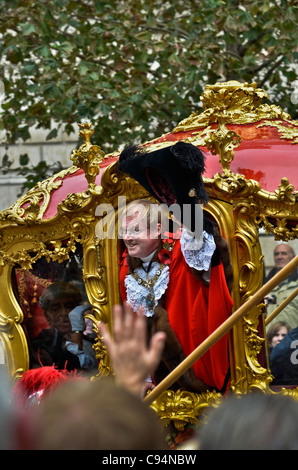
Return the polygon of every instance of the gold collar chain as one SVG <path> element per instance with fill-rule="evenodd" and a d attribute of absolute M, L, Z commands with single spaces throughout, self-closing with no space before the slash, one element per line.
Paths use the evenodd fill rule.
<path fill-rule="evenodd" d="M 141 285 L 147 289 L 149 290 L 149 292 L 146 298 L 146 304 L 149 310 L 153 310 L 154 308 L 155 301 L 154 290 L 154 285 L 166 266 L 165 264 L 160 264 L 158 269 L 155 275 L 150 279 L 148 279 L 148 272 L 146 272 L 146 280 L 141 278 L 137 273 L 132 273 L 133 278 L 137 281 L 139 285 Z"/>

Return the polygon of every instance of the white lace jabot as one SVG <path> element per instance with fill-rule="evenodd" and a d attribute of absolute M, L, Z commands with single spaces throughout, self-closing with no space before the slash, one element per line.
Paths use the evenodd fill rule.
<path fill-rule="evenodd" d="M 125 277 L 125 284 L 127 292 L 127 300 L 136 312 L 139 307 L 143 307 L 145 312 L 146 316 L 153 316 L 155 307 L 167 288 L 169 280 L 169 266 L 165 266 L 161 273 L 157 278 L 153 286 L 154 303 L 149 310 L 147 303 L 147 298 L 149 293 L 149 289 L 143 285 L 131 274 Z M 150 280 L 156 276 L 160 268 L 160 263 L 154 261 L 148 274 L 147 274 L 142 267 L 136 269 L 135 273 L 141 280 L 146 281 L 147 277 Z"/>

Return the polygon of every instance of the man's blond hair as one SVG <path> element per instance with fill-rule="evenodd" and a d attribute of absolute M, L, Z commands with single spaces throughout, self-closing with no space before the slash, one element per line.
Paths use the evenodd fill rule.
<path fill-rule="evenodd" d="M 134 201 L 133 201 L 128 204 L 122 218 L 128 220 L 132 220 L 137 217 L 139 217 L 143 220 L 147 220 L 147 228 L 151 228 L 154 230 L 158 224 L 161 224 L 162 230 L 168 230 L 169 217 L 169 213 L 163 205 L 158 203 L 153 202 L 148 199 L 139 199 Z"/>

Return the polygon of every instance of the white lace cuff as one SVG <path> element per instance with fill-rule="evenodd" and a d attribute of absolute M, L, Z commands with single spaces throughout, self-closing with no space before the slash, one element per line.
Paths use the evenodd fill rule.
<path fill-rule="evenodd" d="M 199 240 L 193 237 L 190 233 L 183 229 L 181 235 L 180 244 L 181 242 L 181 249 L 185 260 L 188 265 L 192 268 L 202 271 L 208 271 L 211 261 L 211 259 L 216 247 L 213 236 L 205 231 L 203 231 L 202 239 Z"/>

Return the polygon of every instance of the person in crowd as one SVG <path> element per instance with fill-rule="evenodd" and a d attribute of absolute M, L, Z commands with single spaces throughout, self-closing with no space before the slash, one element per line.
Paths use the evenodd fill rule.
<path fill-rule="evenodd" d="M 150 344 L 147 343 L 147 329 L 146 320 L 141 309 L 136 314 L 129 305 L 122 306 L 118 305 L 113 308 L 113 332 L 109 331 L 107 325 L 99 322 L 98 330 L 108 350 L 114 375 L 107 377 L 100 377 L 90 374 L 57 369 L 52 365 L 26 371 L 10 392 L 8 381 L 7 393 L 2 393 L 6 381 L 0 380 L 0 434 L 6 433 L 6 441 L 2 435 L 2 449 L 27 450 L 163 450 L 167 448 L 165 430 L 157 416 L 143 401 L 142 394 L 145 379 L 155 368 L 159 362 L 165 339 L 164 333 L 160 332 L 153 336 Z"/>
<path fill-rule="evenodd" d="M 97 363 L 92 343 L 93 339 L 88 336 L 83 334 L 86 329 L 86 325 L 84 316 L 93 308 L 87 304 L 81 305 L 81 295 L 77 288 L 70 283 L 58 281 L 50 285 L 44 292 L 39 300 L 45 316 L 49 324 L 49 328 L 43 329 L 36 338 L 30 342 L 31 357 L 30 366 L 32 368 L 55 365 L 59 369 L 73 370 L 78 369 L 90 370 L 96 367 Z"/>
<path fill-rule="evenodd" d="M 275 346 L 280 343 L 285 336 L 287 335 L 290 330 L 290 328 L 288 324 L 284 322 L 278 321 L 280 322 L 276 322 L 268 329 L 267 334 L 268 350 L 269 358 L 270 356 L 272 351 Z"/>
<path fill-rule="evenodd" d="M 34 450 L 155 450 L 166 450 L 165 434 L 162 425 L 154 411 L 143 402 L 140 397 L 106 377 L 93 381 L 82 381 L 66 382 L 57 388 L 35 409 Z"/>
<path fill-rule="evenodd" d="M 266 315 L 268 316 L 298 287 L 298 269 L 295 269 L 288 277 L 272 290 L 270 294 L 265 297 Z M 274 260 L 275 266 L 269 273 L 265 279 L 266 283 L 278 272 L 284 267 L 295 257 L 295 253 L 292 247 L 286 243 L 282 242 L 277 245 L 274 250 Z M 267 329 L 276 322 L 282 321 L 287 323 L 291 329 L 298 326 L 298 295 L 268 324 Z"/>
<path fill-rule="evenodd" d="M 274 385 L 298 385 L 298 327 L 291 329 L 287 335 L 278 343 L 272 351 L 270 357 L 270 368 L 274 379 L 272 383 Z"/>
<path fill-rule="evenodd" d="M 154 334 L 149 345 L 147 341 L 147 329 L 146 320 L 141 309 L 136 314 L 129 305 L 122 306 L 118 305 L 113 308 L 113 332 L 103 323 L 98 324 L 99 333 L 108 349 L 114 374 L 107 377 L 93 377 L 93 381 L 84 377 L 67 374 L 55 378 L 55 383 L 42 397 L 37 406 L 31 407 L 30 441 L 27 438 L 27 447 L 36 450 L 166 450 L 167 446 L 165 430 L 156 413 L 142 401 L 142 392 L 146 377 L 157 367 L 166 337 L 162 331 Z"/>
<path fill-rule="evenodd" d="M 246 395 L 231 395 L 224 399 L 220 405 L 216 408 L 210 409 L 206 423 L 200 426 L 197 440 L 193 442 L 193 447 L 197 446 L 201 451 L 208 450 L 298 450 L 298 402 L 290 396 L 265 394 L 261 392 L 251 392 Z"/>
<path fill-rule="evenodd" d="M 264 282 L 267 282 L 277 273 L 289 263 L 295 256 L 295 252 L 293 248 L 288 244 L 284 242 L 279 242 L 276 246 L 273 253 L 274 257 L 274 267 L 270 271 L 266 277 Z M 295 270 L 290 276 L 296 280 L 297 280 L 298 276 Z"/>
<path fill-rule="evenodd" d="M 171 209 L 171 203 L 177 203 L 181 210 L 179 222 L 183 225 L 179 236 L 165 237 L 161 219 L 153 215 L 159 212 L 160 205 L 148 200 L 133 201 L 127 208 L 122 218 L 121 234 L 126 248 L 120 272 L 120 287 L 122 300 L 127 301 L 136 309 L 141 305 L 147 317 L 149 336 L 156 331 L 166 331 L 166 343 L 160 364 L 153 378 L 154 384 L 158 383 L 167 375 L 231 314 L 233 303 L 230 293 L 232 282 L 232 270 L 227 243 L 219 234 L 212 222 L 204 216 L 202 220 L 201 235 L 197 236 L 195 219 L 200 209 L 199 202 L 206 203 L 208 199 L 202 180 L 201 174 L 204 170 L 204 157 L 198 148 L 190 144 L 181 142 L 163 149 L 147 153 L 135 148 L 126 148 L 119 157 L 119 169 L 135 179 L 161 203 Z M 173 387 L 199 392 L 211 389 L 225 390 L 229 371 L 227 336 L 225 336 L 186 372 Z"/>

